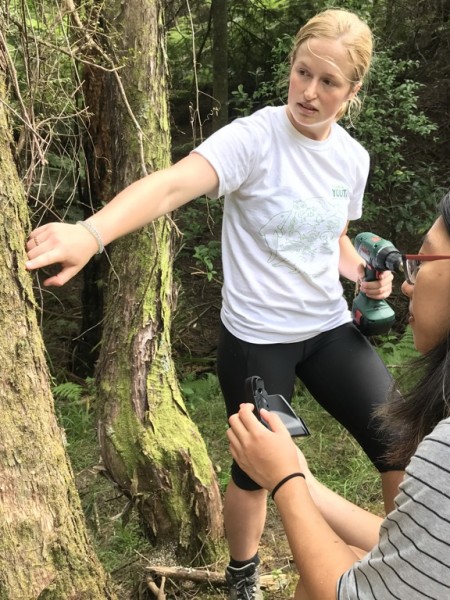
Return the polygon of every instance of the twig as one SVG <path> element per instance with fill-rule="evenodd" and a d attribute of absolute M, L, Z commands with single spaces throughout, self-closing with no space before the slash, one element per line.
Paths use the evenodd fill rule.
<path fill-rule="evenodd" d="M 164 591 L 165 582 L 166 580 L 164 576 L 161 581 L 161 585 L 159 588 L 151 578 L 147 578 L 147 584 L 150 590 L 154 595 L 157 600 L 166 600 L 166 595 Z"/>
<path fill-rule="evenodd" d="M 225 585 L 225 578 L 223 574 L 207 570 L 179 567 L 149 566 L 151 567 L 146 567 L 146 570 L 157 576 L 176 580 L 189 581 L 197 583 L 208 583 L 220 586 Z"/>
<path fill-rule="evenodd" d="M 206 307 L 201 313 L 194 318 L 189 321 L 179 332 L 179 335 L 183 334 L 183 333 L 193 325 L 197 323 L 206 313 L 208 313 L 211 308 L 211 306 Z"/>

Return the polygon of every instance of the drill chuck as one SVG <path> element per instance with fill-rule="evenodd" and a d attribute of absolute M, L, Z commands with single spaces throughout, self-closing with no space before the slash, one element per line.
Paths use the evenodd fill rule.
<path fill-rule="evenodd" d="M 376 271 L 391 271 L 398 272 L 402 270 L 402 255 L 392 243 L 379 237 L 378 235 L 366 232 L 357 235 L 355 239 L 355 247 L 358 253 L 366 262 L 370 267 Z"/>
<path fill-rule="evenodd" d="M 385 247 L 380 250 L 376 257 L 374 268 L 379 271 L 385 271 L 387 270 L 397 272 L 402 268 L 402 255 L 393 247 Z"/>

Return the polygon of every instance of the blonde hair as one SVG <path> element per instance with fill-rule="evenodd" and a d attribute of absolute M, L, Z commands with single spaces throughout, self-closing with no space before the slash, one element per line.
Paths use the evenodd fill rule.
<path fill-rule="evenodd" d="M 347 50 L 353 73 L 349 83 L 355 86 L 362 83 L 370 68 L 373 50 L 373 38 L 371 28 L 355 14 L 343 9 L 327 9 L 314 16 L 298 31 L 290 57 L 292 66 L 300 46 L 311 39 L 324 38 L 332 40 L 340 40 Z M 337 121 L 347 112 L 359 112 L 361 105 L 360 99 L 355 95 L 348 101 L 344 103 L 336 116 Z"/>

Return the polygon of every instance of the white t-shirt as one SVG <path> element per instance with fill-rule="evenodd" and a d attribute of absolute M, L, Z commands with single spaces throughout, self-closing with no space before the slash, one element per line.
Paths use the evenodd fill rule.
<path fill-rule="evenodd" d="M 222 236 L 222 256 L 224 276 L 221 317 L 228 330 L 239 339 L 254 343 L 282 343 L 302 341 L 352 320 L 339 279 L 339 238 L 348 221 L 361 217 L 363 195 L 369 168 L 369 156 L 366 150 L 339 125 L 334 124 L 326 141 L 314 141 L 299 133 L 288 119 L 285 106 L 264 108 L 249 117 L 238 119 L 221 129 L 194 150 L 208 160 L 217 173 L 219 181 L 218 196 L 225 196 Z"/>
<path fill-rule="evenodd" d="M 381 525 L 379 543 L 371 552 L 342 576 L 339 582 L 337 596 L 338 600 L 448 600 L 450 596 L 450 418 L 439 423 L 420 445 L 406 470 L 405 478 L 400 487 L 400 492 L 395 501 L 396 509 L 388 515 Z"/>

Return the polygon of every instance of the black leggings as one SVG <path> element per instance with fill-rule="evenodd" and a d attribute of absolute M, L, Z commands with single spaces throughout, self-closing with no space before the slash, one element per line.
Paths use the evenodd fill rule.
<path fill-rule="evenodd" d="M 373 409 L 385 401 L 393 386 L 393 380 L 386 367 L 372 346 L 351 322 L 302 342 L 281 344 L 255 344 L 242 341 L 235 337 L 222 324 L 218 349 L 217 372 L 225 402 L 228 416 L 238 412 L 240 404 L 246 401 L 244 395 L 244 381 L 248 376 L 257 375 L 261 377 L 269 394 L 279 393 L 291 401 L 296 375 L 320 405 L 354 436 L 376 468 L 381 472 L 392 470 L 402 470 L 404 466 L 390 465 L 383 458 L 386 448 L 386 441 L 380 433 L 376 420 L 372 418 Z M 256 490 L 260 487 L 244 473 L 234 461 L 232 467 L 232 478 L 238 487 L 248 490 Z"/>

